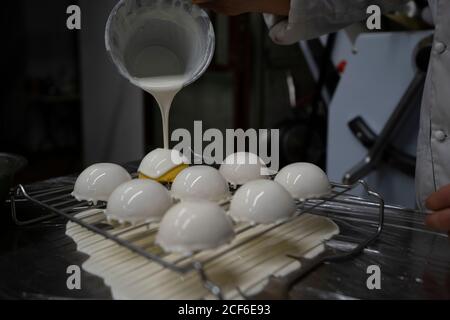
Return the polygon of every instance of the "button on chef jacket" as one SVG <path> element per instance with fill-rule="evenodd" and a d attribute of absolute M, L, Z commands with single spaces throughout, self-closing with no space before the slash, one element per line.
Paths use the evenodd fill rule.
<path fill-rule="evenodd" d="M 434 42 L 425 87 L 421 111 L 421 117 L 417 151 L 416 182 L 417 201 L 420 208 L 424 210 L 424 202 L 427 197 L 441 187 L 450 184 L 450 47 L 450 0 L 429 0 L 435 26 Z M 279 44 L 291 44 L 301 40 L 309 39 L 341 29 L 357 21 L 361 21 L 367 18 L 366 9 L 371 5 L 379 5 L 383 11 L 395 10 L 405 4 L 406 0 L 291 0 L 291 7 L 288 18 L 265 14 L 264 18 L 269 27 L 269 34 L 273 41 Z"/>

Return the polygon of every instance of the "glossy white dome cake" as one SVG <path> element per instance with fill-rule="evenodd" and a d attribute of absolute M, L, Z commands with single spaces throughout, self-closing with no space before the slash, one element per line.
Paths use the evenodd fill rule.
<path fill-rule="evenodd" d="M 96 203 L 99 201 L 107 201 L 112 192 L 120 185 L 123 183 L 131 180 L 130 174 L 122 167 L 116 164 L 108 163 L 98 163 L 87 168 L 77 177 L 72 195 L 79 201 L 89 201 Z"/>
<path fill-rule="evenodd" d="M 225 212 L 217 203 L 201 200 L 199 201 L 189 201 L 181 202 L 171 208 L 166 214 L 161 222 L 156 239 L 156 243 L 162 247 L 167 252 L 175 252 L 185 254 L 189 254 L 198 251 L 216 248 L 224 244 L 231 242 L 234 237 L 234 232 L 231 220 L 228 217 Z"/>
<path fill-rule="evenodd" d="M 160 184 L 154 181 L 145 179 L 136 179 L 121 185 L 113 191 L 109 199 L 105 213 L 108 219 L 119 221 L 121 224 L 126 222 L 134 224 L 149 222 L 160 221 L 165 213 L 172 205 L 172 201 L 169 192 Z"/>
<path fill-rule="evenodd" d="M 140 175 L 140 178 L 146 178 L 162 182 L 172 182 L 181 171 L 188 167 L 189 162 L 178 150 L 163 149 L 159 148 L 154 150 L 145 156 L 141 162 L 138 171 Z"/>
<path fill-rule="evenodd" d="M 276 176 L 275 181 L 282 185 L 291 195 L 295 199 L 303 201 L 307 199 L 318 198 L 330 194 L 331 190 L 331 186 L 328 177 L 322 169 L 315 165 L 310 163 L 294 163 L 283 168 Z"/>
<path fill-rule="evenodd" d="M 250 222 L 256 224 L 268 224 L 280 222 L 288 219 L 294 215 L 296 210 L 294 201 L 288 192 L 278 183 L 270 180 L 256 180 L 247 183 L 237 190 L 231 202 L 229 212 L 232 218 L 236 221 Z"/>
<path fill-rule="evenodd" d="M 241 152 L 237 152 L 239 153 L 232 154 L 226 158 L 220 168 L 220 172 L 225 179 L 232 185 L 235 186 L 242 185 L 250 181 L 260 179 L 266 179 L 269 177 L 267 168 L 263 161 L 256 155 L 251 153 Z"/>
<path fill-rule="evenodd" d="M 217 169 L 207 166 L 192 166 L 182 171 L 175 179 L 172 185 L 171 191 L 174 198 L 182 200 L 195 200 L 200 199 L 214 201 L 222 201 L 230 196 L 228 184 Z"/>

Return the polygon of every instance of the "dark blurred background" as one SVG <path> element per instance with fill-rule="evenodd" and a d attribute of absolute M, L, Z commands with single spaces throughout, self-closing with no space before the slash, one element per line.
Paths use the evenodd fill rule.
<path fill-rule="evenodd" d="M 66 28 L 66 8 L 71 1 L 14 1 L 3 5 L 1 12 L 1 32 L 3 41 L 1 53 L 1 69 L 4 77 L 0 98 L 1 103 L 0 114 L 0 152 L 11 152 L 21 154 L 28 158 L 30 165 L 23 174 L 25 180 L 34 180 L 79 169 L 82 164 L 83 154 L 80 88 L 80 67 L 78 34 L 69 32 Z"/>

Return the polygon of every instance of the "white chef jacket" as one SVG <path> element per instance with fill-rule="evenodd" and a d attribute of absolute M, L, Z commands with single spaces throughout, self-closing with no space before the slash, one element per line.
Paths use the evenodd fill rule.
<path fill-rule="evenodd" d="M 450 183 L 450 37 L 450 0 L 429 0 L 435 25 L 435 32 L 433 46 L 421 109 L 421 117 L 417 151 L 416 180 L 416 190 L 418 206 L 424 209 L 424 201 L 429 195 L 441 187 Z M 281 44 L 291 44 L 298 41 L 313 38 L 328 33 L 336 31 L 355 22 L 364 20 L 367 16 L 366 12 L 368 5 L 378 4 L 384 11 L 394 10 L 408 1 L 401 0 L 291 0 L 291 8 L 288 19 L 265 14 L 264 17 L 270 29 L 269 33 L 274 42 Z"/>

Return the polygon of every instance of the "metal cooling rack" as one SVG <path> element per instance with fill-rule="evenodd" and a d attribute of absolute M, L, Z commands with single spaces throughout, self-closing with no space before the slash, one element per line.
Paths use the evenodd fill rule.
<path fill-rule="evenodd" d="M 377 239 L 383 230 L 385 205 L 382 197 L 377 193 L 371 190 L 363 180 L 351 185 L 332 183 L 332 192 L 329 196 L 319 199 L 297 202 L 297 212 L 291 219 L 264 228 L 250 238 L 205 259 L 200 259 L 201 254 L 195 254 L 181 257 L 175 261 L 167 261 L 165 253 L 157 254 L 153 252 L 163 252 L 154 244 L 152 248 L 138 246 L 131 241 L 124 239 L 123 235 L 140 228 L 146 227 L 146 237 L 158 231 L 156 223 L 134 225 L 126 227 L 122 232 L 117 233 L 108 232 L 111 228 L 106 218 L 89 224 L 86 220 L 93 215 L 76 216 L 80 213 L 90 209 L 103 209 L 105 204 L 94 205 L 88 202 L 80 202 L 72 197 L 73 183 L 62 186 L 52 187 L 42 190 L 27 190 L 23 185 L 19 185 L 11 196 L 10 200 L 12 217 L 17 226 L 25 226 L 62 217 L 122 246 L 143 257 L 177 273 L 183 274 L 193 271 L 197 272 L 205 288 L 218 298 L 223 299 L 223 293 L 220 287 L 209 278 L 205 270 L 204 266 L 225 254 L 262 235 L 292 221 L 307 212 L 312 214 L 317 210 L 323 210 L 330 206 L 345 211 L 345 205 L 378 208 L 378 217 L 374 223 L 375 231 L 363 241 L 349 249 L 337 254 L 323 256 L 314 263 L 313 267 L 305 268 L 305 275 L 324 263 L 349 259 L 361 253 L 369 245 Z M 24 220 L 18 219 L 17 203 L 28 201 L 51 212 L 40 217 Z M 237 235 L 256 227 L 249 224 L 238 224 L 235 231 Z M 349 192 L 362 186 L 367 196 L 363 198 L 352 196 Z"/>

